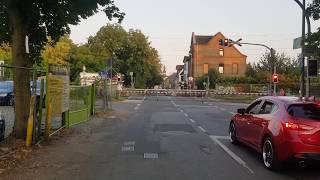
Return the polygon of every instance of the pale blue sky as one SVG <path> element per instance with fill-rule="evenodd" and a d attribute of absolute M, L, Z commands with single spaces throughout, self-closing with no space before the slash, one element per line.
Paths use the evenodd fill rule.
<path fill-rule="evenodd" d="M 292 57 L 296 57 L 300 50 L 292 50 L 292 40 L 301 35 L 301 8 L 292 0 L 199 0 L 197 1 L 191 0 L 116 0 L 115 1 L 119 8 L 127 14 L 122 24 L 126 30 L 132 28 L 142 30 L 149 38 L 153 45 L 159 52 L 163 64 L 166 65 L 168 74 L 175 71 L 175 65 L 182 64 L 183 56 L 188 54 L 192 31 L 199 35 L 213 35 L 220 31 L 226 36 L 235 40 L 241 37 L 246 42 L 264 43 L 274 48 L 279 52 L 284 52 Z M 90 35 L 94 35 L 98 31 L 100 27 L 109 22 L 102 12 L 90 18 L 82 21 L 80 25 L 76 26 L 72 26 L 71 38 L 76 43 L 85 43 Z M 242 46 L 239 50 L 248 56 L 247 62 L 257 62 L 266 49 L 253 46 Z M 312 22 L 313 30 L 320 26 L 320 22 Z"/>

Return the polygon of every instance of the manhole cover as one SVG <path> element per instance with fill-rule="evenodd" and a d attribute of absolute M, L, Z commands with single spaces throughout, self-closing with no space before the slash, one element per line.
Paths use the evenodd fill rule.
<path fill-rule="evenodd" d="M 192 133 L 196 133 L 196 131 L 191 125 L 187 124 L 156 124 L 154 127 L 154 131 L 157 132 L 176 132 L 178 131 Z"/>
<path fill-rule="evenodd" d="M 144 153 L 144 159 L 158 159 L 159 155 L 158 157 L 158 153 Z"/>

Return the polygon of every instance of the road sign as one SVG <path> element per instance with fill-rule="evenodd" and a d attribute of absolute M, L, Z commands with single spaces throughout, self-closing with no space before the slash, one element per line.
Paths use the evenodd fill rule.
<path fill-rule="evenodd" d="M 109 76 L 109 72 L 107 71 L 103 71 L 99 72 L 99 75 L 104 78 L 108 78 Z"/>
<path fill-rule="evenodd" d="M 299 38 L 295 38 L 293 41 L 293 49 L 300 49 L 301 47 L 302 37 L 297 37 Z"/>

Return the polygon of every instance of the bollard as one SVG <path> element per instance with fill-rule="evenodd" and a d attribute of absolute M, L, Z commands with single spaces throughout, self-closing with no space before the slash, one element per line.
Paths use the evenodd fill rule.
<path fill-rule="evenodd" d="M 32 97 L 31 95 L 30 104 L 29 116 L 28 119 L 27 128 L 26 145 L 28 147 L 30 147 L 32 144 L 33 131 L 34 117 L 35 101 L 36 97 L 34 94 Z"/>

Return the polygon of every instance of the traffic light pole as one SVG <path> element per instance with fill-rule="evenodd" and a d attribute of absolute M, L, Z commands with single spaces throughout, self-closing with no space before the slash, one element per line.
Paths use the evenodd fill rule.
<path fill-rule="evenodd" d="M 301 0 L 303 1 L 301 2 L 298 0 L 294 0 L 299 6 L 302 10 L 302 32 L 301 49 L 302 49 L 301 56 L 301 72 L 300 95 L 302 97 L 304 97 L 306 95 L 308 98 L 310 94 L 309 89 L 310 91 L 309 85 L 310 87 L 310 80 L 308 72 L 307 73 L 307 80 L 306 91 L 305 88 L 305 38 L 305 24 L 307 21 L 308 32 L 308 36 L 312 35 L 311 34 L 311 27 L 310 18 L 308 14 L 306 12 L 306 4 L 305 0 Z M 307 63 L 307 67 L 308 65 L 309 61 L 308 59 Z"/>
<path fill-rule="evenodd" d="M 267 48 L 270 52 L 270 57 L 272 62 L 272 66 L 274 67 L 270 67 L 271 75 L 272 78 L 272 75 L 276 73 L 276 60 L 275 55 L 276 53 L 274 49 L 264 44 L 254 43 L 239 42 L 243 39 L 239 39 L 238 41 L 234 41 L 230 40 L 230 45 L 228 46 L 231 46 L 235 44 L 240 46 L 244 45 L 248 45 L 259 46 Z M 272 81 L 270 78 L 269 87 L 270 85 L 269 95 L 271 95 L 271 91 Z M 277 87 L 275 82 L 274 85 L 274 90 L 273 88 L 274 93 L 272 94 L 276 95 L 276 91 Z"/>

